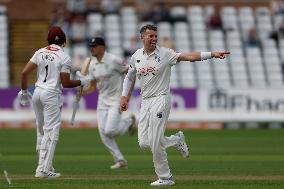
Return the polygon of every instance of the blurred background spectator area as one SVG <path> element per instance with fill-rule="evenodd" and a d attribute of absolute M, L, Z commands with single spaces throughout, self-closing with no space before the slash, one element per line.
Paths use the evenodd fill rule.
<path fill-rule="evenodd" d="M 24 0 L 19 1 L 13 0 L 0 0 L 0 69 L 0 88 L 6 88 L 20 85 L 20 73 L 23 67 L 37 49 L 46 45 L 46 36 L 48 29 L 51 25 L 57 25 L 63 28 L 68 38 L 66 49 L 74 61 L 80 61 L 89 55 L 86 40 L 94 36 L 102 36 L 106 39 L 108 51 L 127 59 L 138 48 L 142 47 L 139 37 L 139 28 L 146 23 L 152 23 L 157 25 L 160 44 L 174 49 L 179 52 L 200 51 L 229 50 L 232 54 L 227 60 L 209 60 L 202 63 L 183 64 L 173 67 L 171 82 L 171 88 L 277 88 L 283 89 L 284 31 L 284 3 L 280 0 L 271 1 L 267 0 L 226 0 L 222 1 L 214 0 L 174 0 L 155 1 L 147 0 Z M 34 82 L 34 77 L 29 83 Z M 140 87 L 138 81 L 136 87 Z"/>

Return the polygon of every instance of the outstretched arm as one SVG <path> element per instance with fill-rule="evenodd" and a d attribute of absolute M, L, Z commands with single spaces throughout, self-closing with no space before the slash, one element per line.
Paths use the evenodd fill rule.
<path fill-rule="evenodd" d="M 191 62 L 204 60 L 212 58 L 215 58 L 224 59 L 226 55 L 230 54 L 230 52 L 224 51 L 216 51 L 212 52 L 199 52 L 185 53 L 181 53 L 179 56 L 177 61 L 191 61 Z"/>
<path fill-rule="evenodd" d="M 63 87 L 66 88 L 73 88 L 81 85 L 82 84 L 80 80 L 71 80 L 70 77 L 70 73 L 62 72 L 61 71 L 60 76 L 61 82 Z"/>

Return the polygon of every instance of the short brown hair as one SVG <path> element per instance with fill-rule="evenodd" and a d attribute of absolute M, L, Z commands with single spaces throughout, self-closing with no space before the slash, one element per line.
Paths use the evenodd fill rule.
<path fill-rule="evenodd" d="M 154 25 L 148 24 L 144 26 L 140 29 L 140 34 L 142 35 L 147 29 L 150 30 L 157 31 L 157 27 Z"/>

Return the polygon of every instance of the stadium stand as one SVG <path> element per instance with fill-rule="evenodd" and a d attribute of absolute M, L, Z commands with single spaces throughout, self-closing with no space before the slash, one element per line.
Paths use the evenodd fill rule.
<path fill-rule="evenodd" d="M 141 42 L 138 42 L 137 37 L 140 26 L 148 22 L 157 24 L 160 43 L 173 48 L 178 52 L 201 51 L 227 50 L 232 53 L 225 61 L 208 60 L 201 63 L 181 64 L 173 68 L 171 83 L 171 88 L 199 88 L 203 89 L 216 88 L 277 88 L 283 88 L 283 75 L 284 41 L 280 31 L 284 25 L 282 14 L 273 14 L 273 10 L 268 7 L 261 4 L 268 1 L 260 1 L 253 6 L 247 6 L 243 0 L 236 6 L 230 1 L 222 6 L 216 8 L 216 4 L 208 4 L 196 2 L 192 5 L 184 6 L 185 1 L 178 1 L 174 4 L 169 1 L 165 1 L 169 6 L 168 13 L 165 8 L 163 14 L 168 14 L 164 19 L 142 20 L 138 9 L 134 6 L 132 1 L 123 1 L 123 5 L 118 11 L 114 11 L 110 14 L 95 9 L 82 11 L 76 14 L 72 13 L 72 20 L 64 19 L 69 21 L 69 30 L 68 35 L 80 37 L 79 41 L 71 41 L 67 49 L 75 60 L 77 56 L 88 56 L 88 50 L 85 42 L 90 37 L 96 35 L 105 36 L 109 52 L 128 58 L 133 53 L 133 49 L 141 47 Z M 8 55 L 1 57 L 0 61 L 1 65 L 1 69 L 4 74 L 0 74 L 1 80 L 0 87 L 5 87 L 9 86 L 9 81 L 8 52 L 3 52 L 10 48 L 1 48 L 0 53 Z M 4 29 L 0 36 L 0 46 L 8 45 L 7 18 L 5 14 L 5 9 L 2 8 L 0 12 L 0 23 L 5 22 L 0 27 Z M 211 18 L 217 15 L 213 24 L 215 24 L 217 18 L 217 27 L 212 27 Z M 67 10 L 66 1 L 61 1 Z M 76 20 L 80 15 L 79 24 Z M 94 7 L 98 7 L 97 0 Z M 155 12 L 155 14 L 159 14 L 161 10 Z M 273 39 L 272 32 L 276 33 Z M 90 7 L 89 4 L 84 7 Z M 85 1 L 86 4 L 91 2 Z M 139 83 L 135 87 L 139 87 Z"/>
<path fill-rule="evenodd" d="M 220 61 L 214 60 L 204 61 L 203 63 L 181 64 L 174 68 L 172 74 L 171 87 L 176 88 L 180 87 L 185 88 L 246 88 L 250 87 L 257 88 L 283 88 L 283 75 L 281 69 L 281 60 L 283 44 L 278 48 L 276 42 L 269 38 L 270 33 L 281 24 L 282 18 L 278 17 L 272 18 L 269 7 L 260 7 L 254 8 L 247 6 L 237 8 L 233 6 L 225 6 L 220 9 L 221 24 L 221 28 L 211 28 L 208 24 L 208 20 L 215 11 L 213 6 L 208 6 L 204 7 L 196 5 L 187 7 L 175 6 L 170 9 L 171 20 L 158 22 L 158 33 L 160 44 L 166 38 L 172 42 L 175 50 L 180 52 L 199 51 L 227 50 L 232 53 L 229 60 Z M 119 56 L 123 56 L 123 47 L 130 46 L 131 40 L 138 33 L 139 27 L 144 23 L 140 22 L 135 7 L 125 6 L 120 10 L 120 14 L 116 14 L 104 15 L 98 12 L 89 14 L 87 20 L 89 30 L 88 37 L 93 34 L 100 33 L 104 34 L 106 38 L 109 50 Z M 255 46 L 250 45 L 249 40 L 249 32 L 255 30 L 257 36 Z"/>

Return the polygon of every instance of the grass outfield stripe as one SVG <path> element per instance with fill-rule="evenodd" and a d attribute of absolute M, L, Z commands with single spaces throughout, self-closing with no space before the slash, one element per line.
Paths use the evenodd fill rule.
<path fill-rule="evenodd" d="M 271 160 L 280 161 L 284 161 L 284 155 L 232 155 L 210 155 L 206 154 L 206 155 L 191 155 L 188 161 L 221 161 L 219 160 L 226 161 L 253 161 L 257 160 L 266 161 L 273 161 Z M 110 155 L 77 155 L 69 154 L 63 155 L 59 154 L 55 156 L 58 161 L 62 159 L 67 160 L 93 160 L 100 159 L 104 160 L 107 159 L 111 159 Z M 27 159 L 31 159 L 36 158 L 36 155 L 29 155 L 9 154 L 7 155 L 2 155 L 2 160 L 6 159 L 11 160 L 15 160 L 20 159 L 22 160 Z M 133 160 L 146 159 L 152 158 L 152 156 L 150 155 L 126 155 L 126 158 L 130 160 L 133 159 Z M 169 154 L 168 156 L 169 160 L 173 159 L 176 160 L 182 160 L 184 159 L 180 156 L 182 155 L 173 155 Z"/>
<path fill-rule="evenodd" d="M 266 176 L 239 176 L 227 175 L 213 176 L 209 176 L 203 175 L 205 176 L 182 175 L 178 175 L 174 177 L 177 180 L 181 180 L 185 181 L 192 180 L 204 180 L 202 181 L 211 180 L 237 180 L 252 181 L 256 180 L 263 181 L 277 181 L 284 181 L 284 176 L 282 175 L 270 176 L 272 175 Z M 121 175 L 116 175 L 114 178 L 113 175 L 64 175 L 57 180 L 110 180 L 108 181 L 113 180 L 113 181 L 118 180 L 148 180 L 155 179 L 155 177 L 151 175 L 129 175 L 125 176 Z M 36 178 L 35 178 L 31 175 L 13 175 L 13 179 L 16 180 L 41 180 Z M 0 180 L 5 180 L 2 178 L 0 178 Z"/>

